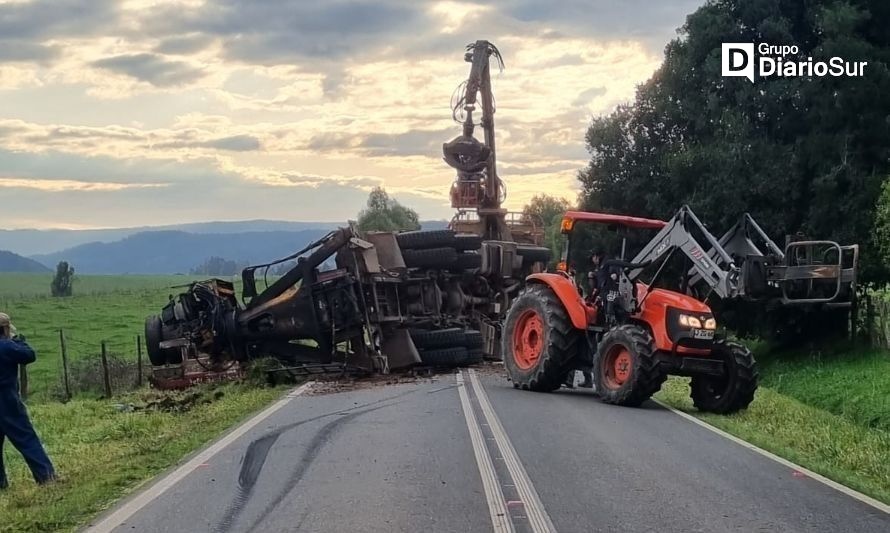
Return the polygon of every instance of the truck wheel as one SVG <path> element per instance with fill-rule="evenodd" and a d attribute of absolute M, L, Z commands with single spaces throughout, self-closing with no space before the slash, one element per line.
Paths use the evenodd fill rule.
<path fill-rule="evenodd" d="M 150 363 L 155 366 L 164 366 L 167 362 L 167 355 L 166 351 L 160 348 L 160 343 L 163 339 L 162 330 L 162 324 L 158 315 L 151 315 L 145 319 L 145 335 L 146 349 Z"/>
<path fill-rule="evenodd" d="M 466 364 L 470 365 L 482 363 L 484 359 L 484 354 L 482 348 L 475 348 L 473 349 L 469 349 L 468 352 Z"/>
<path fill-rule="evenodd" d="M 453 266 L 453 270 L 471 270 L 480 268 L 482 263 L 482 257 L 476 253 L 458 253 L 456 259 L 456 261 Z"/>
<path fill-rule="evenodd" d="M 452 230 L 435 230 L 431 231 L 412 231 L 401 233 L 396 235 L 396 239 L 399 246 L 402 250 L 411 249 L 424 249 L 455 246 L 455 232 Z"/>
<path fill-rule="evenodd" d="M 691 380 L 691 397 L 696 408 L 702 411 L 724 414 L 733 413 L 746 408 L 753 400 L 759 376 L 756 363 L 752 354 L 747 348 L 740 344 L 720 339 L 713 344 L 712 355 L 721 359 L 727 372 L 724 377 L 702 376 L 694 376 Z"/>
<path fill-rule="evenodd" d="M 643 327 L 628 324 L 618 327 L 607 332 L 599 343 L 597 357 L 594 364 L 595 383 L 601 398 L 605 403 L 627 406 L 638 406 L 648 399 L 659 390 L 667 376 L 658 368 L 654 352 L 654 342 L 649 333 Z"/>
<path fill-rule="evenodd" d="M 410 330 L 410 335 L 415 345 L 418 349 L 430 349 L 447 348 L 460 346 L 464 346 L 466 339 L 465 331 L 460 328 L 449 328 L 445 329 L 431 330 L 414 329 Z"/>
<path fill-rule="evenodd" d="M 430 366 L 443 367 L 454 367 L 468 364 L 469 359 L 467 350 L 463 347 L 453 347 L 434 350 L 423 351 L 420 355 L 423 363 Z"/>
<path fill-rule="evenodd" d="M 467 349 L 472 351 L 477 349 L 481 350 L 484 345 L 484 340 L 480 331 L 476 330 L 465 330 L 465 340 L 464 344 Z"/>
<path fill-rule="evenodd" d="M 455 234 L 454 247 L 460 251 L 471 251 L 480 250 L 482 243 L 482 239 L 480 235 L 465 233 L 464 234 Z"/>
<path fill-rule="evenodd" d="M 507 314 L 502 341 L 502 351 L 506 368 L 515 387 L 531 391 L 549 392 L 560 388 L 565 376 L 577 354 L 581 339 L 581 332 L 574 328 L 562 303 L 551 289 L 545 285 L 535 284 L 524 289 L 514 301 Z"/>
<path fill-rule="evenodd" d="M 433 248 L 418 250 L 410 249 L 402 251 L 403 258 L 407 267 L 412 268 L 427 268 L 446 269 L 452 266 L 457 260 L 457 252 L 452 248 Z"/>

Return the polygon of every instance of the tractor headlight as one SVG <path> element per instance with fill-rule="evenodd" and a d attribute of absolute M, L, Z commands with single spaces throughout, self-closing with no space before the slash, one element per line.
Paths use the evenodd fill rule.
<path fill-rule="evenodd" d="M 708 330 L 715 330 L 717 326 L 716 320 L 713 318 L 709 318 L 705 320 L 704 324 L 704 328 Z"/>
<path fill-rule="evenodd" d="M 683 314 L 679 314 L 679 322 L 681 326 L 693 328 L 702 328 L 702 324 L 699 318 L 689 315 Z"/>

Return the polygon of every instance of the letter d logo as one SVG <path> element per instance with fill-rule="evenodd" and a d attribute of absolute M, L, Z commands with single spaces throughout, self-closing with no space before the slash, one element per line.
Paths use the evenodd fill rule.
<path fill-rule="evenodd" d="M 754 43 L 722 43 L 722 75 L 733 77 L 747 77 L 753 84 L 754 80 Z"/>

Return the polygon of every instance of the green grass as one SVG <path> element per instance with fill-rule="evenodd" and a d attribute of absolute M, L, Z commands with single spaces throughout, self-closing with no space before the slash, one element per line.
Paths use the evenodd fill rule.
<path fill-rule="evenodd" d="M 143 391 L 108 401 L 78 399 L 66 404 L 46 403 L 29 406 L 32 418 L 61 477 L 61 482 L 45 487 L 36 486 L 20 456 L 7 444 L 6 459 L 11 488 L 0 493 L 0 532 L 73 530 L 151 477 L 176 463 L 187 454 L 215 438 L 227 428 L 281 395 L 282 389 L 255 388 L 242 384 L 228 384 L 223 386 L 198 388 L 200 399 L 186 412 L 163 412 L 152 410 L 118 411 L 114 403 L 142 405 L 159 393 Z"/>
<path fill-rule="evenodd" d="M 81 296 L 163 289 L 171 286 L 186 284 L 196 279 L 202 279 L 208 276 L 176 275 L 79 275 L 75 275 L 74 290 L 75 296 Z M 53 274 L 34 274 L 0 273 L 0 304 L 14 302 L 21 299 L 50 298 L 50 286 Z"/>
<path fill-rule="evenodd" d="M 812 353 L 761 354 L 758 358 L 762 375 L 762 385 L 807 404 L 838 415 L 862 426 L 890 431 L 890 356 L 884 351 L 860 347 L 839 346 Z"/>
<path fill-rule="evenodd" d="M 763 385 L 759 389 L 753 403 L 747 410 L 728 416 L 700 413 L 693 408 L 689 395 L 688 379 L 670 378 L 656 398 L 671 406 L 686 411 L 712 425 L 767 450 L 890 505 L 890 432 L 859 423 L 847 400 L 836 403 L 829 399 L 819 397 L 817 391 L 823 388 L 830 389 L 836 378 L 840 381 L 847 379 L 852 367 L 844 363 L 836 373 L 825 367 L 815 379 L 812 369 L 792 363 L 777 363 L 765 364 L 761 372 L 765 384 L 781 382 L 781 386 L 800 394 L 801 398 L 809 399 L 813 404 Z M 837 414 L 821 406 L 832 405 Z M 866 411 L 872 412 L 878 406 L 870 406 Z"/>

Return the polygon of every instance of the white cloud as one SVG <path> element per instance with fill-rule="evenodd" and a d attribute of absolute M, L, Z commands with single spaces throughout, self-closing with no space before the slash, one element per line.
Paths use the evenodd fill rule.
<path fill-rule="evenodd" d="M 362 206 L 361 197 L 378 184 L 416 204 L 423 217 L 450 218 L 447 194 L 455 173 L 441 161 L 441 145 L 461 132 L 452 120 L 448 102 L 456 85 L 468 75 L 463 50 L 482 27 L 503 53 L 507 70 L 494 76 L 500 172 L 508 187 L 508 207 L 517 208 L 542 189 L 573 199 L 578 192 L 574 174 L 588 161 L 582 140 L 591 118 L 632 97 L 635 86 L 646 79 L 661 61 L 659 50 L 698 2 L 641 7 L 640 2 L 571 1 L 549 4 L 521 0 L 416 2 L 349 0 L 296 4 L 287 0 L 60 0 L 0 4 L 0 34 L 23 45 L 14 54 L 0 55 L 0 187 L 40 210 L 46 224 L 72 224 L 84 217 L 101 226 L 122 225 L 137 203 L 149 218 L 211 216 L 215 209 L 252 218 L 270 216 L 270 210 L 285 218 L 348 217 Z M 43 202 L 40 197 L 62 190 L 90 197 L 116 194 L 122 209 L 77 215 L 76 207 Z M 264 195 L 299 195 L 300 210 L 263 202 Z M 0 225 L 36 219 L 31 215 L 0 213 Z M 317 209 L 324 200 L 337 202 L 336 209 Z"/>

